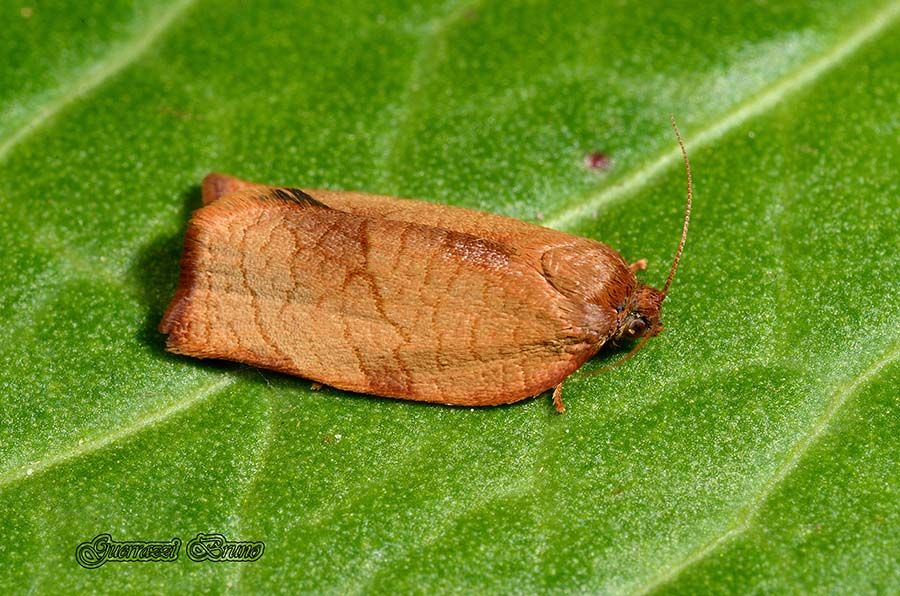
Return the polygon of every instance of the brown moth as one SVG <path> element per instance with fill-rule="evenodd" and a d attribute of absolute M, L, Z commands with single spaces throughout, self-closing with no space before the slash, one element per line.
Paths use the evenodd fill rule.
<path fill-rule="evenodd" d="M 413 200 L 351 192 L 265 186 L 214 173 L 203 179 L 203 207 L 194 212 L 188 224 L 177 291 L 160 324 L 169 351 L 194 357 L 226 359 L 287 373 L 345 390 L 388 397 L 452 405 L 483 406 L 516 402 L 554 388 L 554 405 L 562 412 L 561 383 L 609 342 L 641 338 L 632 355 L 648 338 L 661 332 L 660 311 L 684 248 L 691 207 L 690 166 L 676 127 L 688 177 L 687 205 L 681 239 L 667 280 L 661 291 L 636 280 L 635 271 L 646 266 L 643 260 L 629 265 L 617 252 L 605 244 L 498 215 Z"/>

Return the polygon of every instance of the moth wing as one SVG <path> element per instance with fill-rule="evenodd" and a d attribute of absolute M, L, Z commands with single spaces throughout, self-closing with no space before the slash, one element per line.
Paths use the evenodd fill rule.
<path fill-rule="evenodd" d="M 203 205 L 207 205 L 228 194 L 242 190 L 267 188 L 266 186 L 248 181 L 232 176 L 216 172 L 205 175 L 201 185 L 201 197 Z"/>
<path fill-rule="evenodd" d="M 285 189 L 256 189 L 234 192 L 197 211 L 189 223 L 179 289 L 161 325 L 172 351 L 196 356 L 230 359 L 294 374 L 343 389 L 432 402 L 472 405 L 506 403 L 543 392 L 572 373 L 600 347 L 595 332 L 585 328 L 585 306 L 559 293 L 519 248 L 486 238 L 433 226 L 345 212 L 308 193 L 285 197 Z"/>
<path fill-rule="evenodd" d="M 304 192 L 335 209 L 360 216 L 421 224 L 472 235 L 515 247 L 520 255 L 539 259 L 544 251 L 560 246 L 603 247 L 621 261 L 620 256 L 608 247 L 599 243 L 545 227 L 482 211 L 409 199 L 350 191 L 337 191 L 322 189 L 303 189 Z M 212 173 L 205 177 L 202 185 L 204 206 L 230 193 L 253 188 L 260 190 L 273 187 L 251 182 L 219 173 Z"/>

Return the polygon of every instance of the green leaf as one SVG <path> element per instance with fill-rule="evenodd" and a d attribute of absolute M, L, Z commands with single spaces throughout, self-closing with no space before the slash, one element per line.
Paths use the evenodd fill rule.
<path fill-rule="evenodd" d="M 3 2 L 0 83 L 0 312 L 6 339 L 0 351 L 0 585 L 23 591 L 462 592 L 895 592 L 900 590 L 900 475 L 896 464 L 900 445 L 900 236 L 899 3 L 892 2 L 724 3 L 376 3 L 259 3 L 142 0 L 63 6 Z M 695 211 L 686 252 L 663 313 L 666 330 L 625 366 L 590 376 L 618 354 L 609 351 L 567 381 L 565 416 L 555 415 L 546 397 L 507 407 L 470 410 L 311 390 L 308 382 L 227 363 L 205 362 L 167 354 L 156 326 L 175 286 L 184 227 L 204 173 L 216 170 L 266 182 L 364 190 L 484 209 L 565 229 L 609 243 L 630 260 L 649 259 L 643 279 L 658 286 L 665 277 L 681 225 L 685 177 L 667 119 L 677 115 L 694 165 Z M 164 563 L 111 563 L 90 571 L 75 564 L 75 547 L 103 532 L 118 540 L 190 540 L 200 531 L 265 542 L 265 555 L 255 563 Z M 610 156 L 609 170 L 588 170 L 583 158 L 593 151 Z"/>

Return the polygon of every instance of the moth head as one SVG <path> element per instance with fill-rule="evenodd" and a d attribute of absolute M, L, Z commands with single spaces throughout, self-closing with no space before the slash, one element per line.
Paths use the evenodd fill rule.
<path fill-rule="evenodd" d="M 645 345 L 646 340 L 660 333 L 663 328 L 660 320 L 662 303 L 666 297 L 677 270 L 678 265 L 684 249 L 689 225 L 692 205 L 692 178 L 691 169 L 684 143 L 673 116 L 671 122 L 683 159 L 686 173 L 687 189 L 685 212 L 681 237 L 666 281 L 661 291 L 638 282 L 632 293 L 616 307 L 618 313 L 616 330 L 613 336 L 613 340 L 637 339 L 638 343 L 622 358 L 614 366 L 628 360 Z"/>
<path fill-rule="evenodd" d="M 661 305 L 665 295 L 659 290 L 639 283 L 636 289 L 625 303 L 616 308 L 620 312 L 616 331 L 613 336 L 615 341 L 632 340 L 654 336 L 660 333 L 663 328 L 660 321 Z"/>

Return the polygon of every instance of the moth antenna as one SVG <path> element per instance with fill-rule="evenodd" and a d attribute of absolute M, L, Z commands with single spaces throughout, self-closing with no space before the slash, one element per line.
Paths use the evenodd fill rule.
<path fill-rule="evenodd" d="M 683 139 L 676 123 L 674 115 L 671 115 L 671 124 L 675 134 L 682 154 L 685 167 L 687 183 L 687 195 L 683 228 L 679 244 L 672 263 L 668 277 L 662 290 L 663 299 L 666 297 L 670 286 L 674 278 L 686 242 L 692 206 L 692 176 L 690 164 Z"/>
<path fill-rule="evenodd" d="M 586 375 L 586 377 L 593 377 L 607 372 L 629 361 L 639 350 L 643 348 L 651 336 L 649 335 L 644 335 L 639 341 L 629 352 L 617 360 L 604 366 L 598 370 Z"/>

